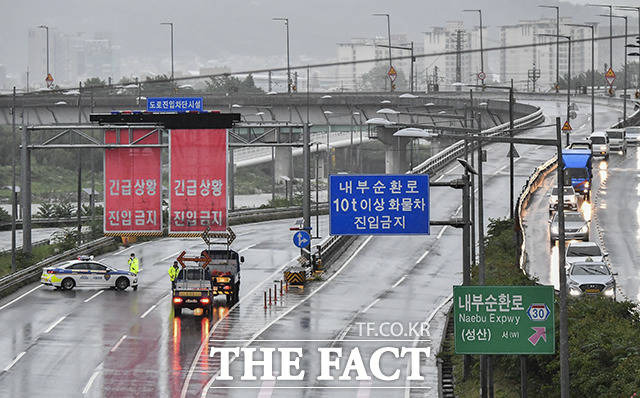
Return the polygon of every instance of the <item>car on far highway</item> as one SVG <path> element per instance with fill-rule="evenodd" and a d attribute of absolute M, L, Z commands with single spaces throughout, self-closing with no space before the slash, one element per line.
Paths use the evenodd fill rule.
<path fill-rule="evenodd" d="M 614 277 L 615 273 L 611 273 L 607 265 L 602 262 L 589 261 L 575 263 L 571 266 L 568 272 L 567 279 L 569 294 L 574 297 L 596 295 L 600 295 L 615 298 L 616 294 L 615 290 L 616 284 Z"/>
<path fill-rule="evenodd" d="M 609 143 L 609 138 L 606 132 L 598 131 L 600 132 L 595 132 L 590 135 L 589 140 L 591 144 L 592 156 L 601 156 L 608 160 L 610 148 Z"/>
<path fill-rule="evenodd" d="M 578 262 L 583 262 L 588 260 L 598 262 L 604 262 L 606 257 L 608 256 L 608 253 L 603 252 L 596 242 L 585 242 L 573 241 L 575 242 L 570 242 L 567 248 L 565 257 L 566 259 L 567 267 Z"/>
<path fill-rule="evenodd" d="M 626 126 L 627 145 L 631 146 L 635 146 L 640 145 L 640 126 L 628 126 L 627 128 Z"/>
<path fill-rule="evenodd" d="M 81 256 L 79 259 L 64 262 L 55 266 L 44 268 L 41 277 L 41 283 L 50 286 L 63 290 L 70 290 L 76 287 L 113 288 L 120 290 L 124 290 L 131 286 L 133 290 L 137 290 L 138 284 L 138 280 L 137 275 L 125 270 L 120 270 L 113 268 L 94 260 L 90 260 L 90 257 Z"/>
<path fill-rule="evenodd" d="M 624 128 L 617 128 L 611 129 L 606 130 L 607 135 L 609 140 L 610 151 L 620 151 L 626 154 L 627 148 L 627 142 L 626 133 Z"/>
<path fill-rule="evenodd" d="M 571 186 L 565 186 L 563 190 L 563 194 L 564 208 L 574 210 L 574 211 L 578 209 L 578 202 L 576 194 L 574 188 Z M 549 214 L 558 209 L 558 186 L 554 187 L 549 195 Z"/>
<path fill-rule="evenodd" d="M 580 212 L 572 211 L 564 211 L 564 217 L 565 237 L 566 241 L 573 240 L 589 241 L 589 225 L 588 223 Z M 558 213 L 557 211 L 549 221 L 549 226 L 550 244 L 553 246 L 555 242 L 559 239 L 559 230 Z"/>

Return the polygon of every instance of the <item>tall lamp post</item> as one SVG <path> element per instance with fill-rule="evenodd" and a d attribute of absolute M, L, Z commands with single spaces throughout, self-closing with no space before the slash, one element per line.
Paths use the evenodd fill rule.
<path fill-rule="evenodd" d="M 283 21 L 285 25 L 286 31 L 286 45 L 287 67 L 287 90 L 288 94 L 291 94 L 291 85 L 292 87 L 291 81 L 290 58 L 290 50 L 289 27 L 289 19 L 286 17 L 280 17 L 276 18 L 272 18 L 272 20 L 277 21 Z"/>
<path fill-rule="evenodd" d="M 566 122 L 568 123 L 570 119 L 570 103 L 571 81 L 571 49 L 572 45 L 571 36 L 567 35 L 558 35 L 542 34 L 538 34 L 538 36 L 557 37 L 567 39 L 568 43 L 568 59 L 567 64 L 568 62 L 567 71 L 568 69 L 567 78 L 567 111 Z M 570 143 L 570 132 L 566 130 L 566 145 L 568 146 Z"/>
<path fill-rule="evenodd" d="M 171 43 L 170 47 L 171 51 L 171 80 L 173 83 L 174 77 L 174 26 L 173 22 L 164 22 L 159 24 L 163 25 L 167 25 L 170 26 Z"/>
<path fill-rule="evenodd" d="M 613 71 L 613 16 L 612 12 L 613 10 L 613 6 L 609 4 L 610 5 L 604 4 L 587 4 L 588 6 L 595 7 L 604 7 L 609 9 L 609 14 L 607 15 L 609 18 L 609 31 L 610 29 L 609 41 L 610 49 L 609 47 L 610 57 L 609 66 Z M 614 95 L 613 94 L 612 90 L 610 95 Z"/>
<path fill-rule="evenodd" d="M 595 35 L 594 37 L 596 23 L 588 23 L 586 24 L 565 24 L 566 26 L 577 27 L 589 28 L 591 31 L 591 132 L 593 133 L 595 130 L 595 113 L 594 109 L 595 85 L 595 55 L 594 51 Z"/>
<path fill-rule="evenodd" d="M 627 57 L 627 51 L 624 51 L 624 76 L 623 81 L 624 79 L 623 86 L 624 84 L 623 91 L 623 121 L 626 122 L 627 116 Z M 628 16 L 612 15 L 599 15 L 602 16 L 607 16 L 611 18 L 615 18 L 624 19 L 625 25 L 625 46 L 627 42 L 628 28 Z"/>
<path fill-rule="evenodd" d="M 46 59 L 47 79 L 48 77 L 50 73 L 50 69 L 49 48 L 49 27 L 46 25 L 40 25 L 39 28 L 44 29 L 45 29 L 46 33 Z M 47 85 L 48 83 L 49 85 L 48 80 L 47 80 Z"/>
<path fill-rule="evenodd" d="M 617 6 L 616 9 L 628 11 L 637 11 L 638 15 L 638 32 L 640 32 L 640 7 L 626 6 Z M 640 60 L 639 58 L 638 65 L 638 74 L 636 82 L 636 98 L 640 98 Z M 632 45 L 627 44 L 626 47 L 637 47 L 637 45 L 630 44 Z M 629 55 L 633 55 L 631 54 L 626 54 Z"/>
<path fill-rule="evenodd" d="M 388 42 L 389 65 L 389 71 L 391 70 L 392 66 L 391 36 L 390 29 L 390 15 L 387 13 L 374 13 L 373 16 L 385 16 L 387 20 Z M 389 74 L 390 84 L 390 91 L 394 91 L 393 84 L 393 80 L 391 80 L 391 76 Z"/>
<path fill-rule="evenodd" d="M 560 39 L 559 22 L 560 18 L 559 11 L 559 6 L 544 5 L 540 5 L 537 7 L 544 8 L 556 9 L 556 79 L 555 90 L 557 94 L 559 91 L 559 47 Z"/>
<path fill-rule="evenodd" d="M 462 12 L 478 12 L 479 16 L 479 26 L 480 34 L 479 32 L 480 46 L 480 73 L 482 78 L 481 80 L 484 92 L 484 88 L 486 75 L 484 72 L 484 62 L 483 39 L 483 28 L 482 9 L 466 9 Z"/>

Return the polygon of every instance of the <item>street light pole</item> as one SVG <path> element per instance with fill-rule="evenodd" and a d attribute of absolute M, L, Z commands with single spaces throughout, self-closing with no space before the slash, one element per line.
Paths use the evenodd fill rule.
<path fill-rule="evenodd" d="M 49 49 L 49 27 L 46 25 L 40 25 L 39 28 L 47 30 L 46 31 L 46 61 L 47 77 L 49 76 L 50 72 L 50 68 Z"/>
<path fill-rule="evenodd" d="M 588 6 L 597 7 L 605 7 L 609 9 L 609 13 L 608 15 L 610 24 L 609 23 L 610 36 L 609 34 L 610 50 L 610 61 L 609 66 L 613 71 L 613 30 L 612 26 L 613 22 L 613 15 L 612 13 L 613 7 L 612 5 L 600 4 L 587 4 Z"/>
<path fill-rule="evenodd" d="M 591 132 L 593 133 L 595 130 L 595 107 L 594 103 L 595 99 L 595 55 L 594 51 L 595 37 L 595 23 L 585 24 L 565 24 L 566 26 L 579 27 L 590 28 L 591 32 Z"/>
<path fill-rule="evenodd" d="M 12 116 L 12 145 L 11 149 L 12 165 L 12 191 L 11 198 L 12 208 L 11 241 L 11 272 L 15 272 L 17 270 L 16 257 L 16 225 L 17 209 L 16 178 L 16 122 L 15 118 L 16 106 L 16 89 L 14 85 L 13 90 L 13 100 L 11 112 Z"/>
<path fill-rule="evenodd" d="M 467 9 L 462 12 L 479 12 L 479 27 L 480 33 L 479 31 L 480 45 L 480 72 L 482 77 L 481 81 L 483 86 L 483 92 L 484 90 L 485 80 L 486 76 L 484 72 L 484 62 L 483 39 L 483 28 L 482 9 Z"/>
<path fill-rule="evenodd" d="M 387 19 L 388 42 L 389 66 L 389 70 L 391 70 L 392 66 L 392 58 L 391 43 L 390 22 L 390 15 L 387 13 L 376 13 L 371 15 L 376 16 L 385 16 Z M 393 81 L 392 81 L 390 76 L 389 75 L 390 83 L 390 92 L 394 91 L 393 86 Z"/>
<path fill-rule="evenodd" d="M 568 62 L 567 60 L 568 65 L 567 84 L 567 106 L 566 110 L 567 110 L 566 122 L 568 123 L 570 119 L 570 105 L 571 83 L 571 49 L 572 45 L 571 36 L 567 35 L 557 35 L 557 37 L 567 39 L 568 43 Z M 566 145 L 568 146 L 570 143 L 570 132 L 566 130 Z M 537 36 L 555 37 L 556 35 L 540 34 Z"/>
<path fill-rule="evenodd" d="M 634 11 L 634 10 L 638 12 L 638 31 L 640 35 L 640 7 L 624 6 L 620 6 L 615 8 L 628 11 Z M 638 75 L 636 81 L 636 87 L 637 93 L 640 93 L 640 60 L 639 58 L 638 65 Z M 626 36 L 625 38 L 625 44 L 626 42 Z M 625 70 L 626 72 L 626 67 Z"/>
<path fill-rule="evenodd" d="M 272 20 L 279 21 L 284 21 L 285 26 L 286 30 L 286 47 L 287 67 L 287 90 L 288 94 L 291 94 L 291 80 L 290 57 L 290 50 L 289 27 L 289 21 L 288 17 L 281 17 L 277 18 L 272 18 Z"/>
<path fill-rule="evenodd" d="M 171 51 L 171 80 L 173 83 L 174 77 L 174 27 L 173 22 L 164 22 L 160 24 L 163 25 L 170 25 L 171 45 L 170 47 Z"/>
<path fill-rule="evenodd" d="M 623 91 L 623 122 L 626 122 L 627 116 L 627 57 L 627 52 L 625 46 L 624 57 L 624 79 L 623 86 L 624 84 Z M 613 15 L 609 15 L 610 18 L 615 18 L 624 19 L 625 25 L 625 45 L 627 44 L 628 26 L 628 17 L 626 16 Z"/>
<path fill-rule="evenodd" d="M 555 90 L 557 94 L 559 91 L 559 52 L 560 40 L 559 21 L 560 17 L 559 12 L 559 6 L 543 5 L 538 6 L 544 8 L 556 9 L 556 79 Z"/>

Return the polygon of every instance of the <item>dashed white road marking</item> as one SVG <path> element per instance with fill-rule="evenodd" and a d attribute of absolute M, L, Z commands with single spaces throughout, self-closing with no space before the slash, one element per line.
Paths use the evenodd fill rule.
<path fill-rule="evenodd" d="M 111 352 L 115 352 L 117 349 L 127 337 L 127 335 L 123 335 L 114 346 L 110 351 Z"/>
<path fill-rule="evenodd" d="M 363 314 L 365 313 L 376 304 L 380 301 L 380 298 L 377 298 L 365 308 L 362 312 Z"/>
<path fill-rule="evenodd" d="M 93 373 L 88 381 L 84 387 L 82 393 L 84 395 L 86 395 L 89 391 L 93 383 L 98 375 L 99 375 L 100 371 L 99 369 L 96 369 Z"/>
<path fill-rule="evenodd" d="M 405 275 L 399 279 L 392 287 L 393 288 L 395 288 L 401 284 L 407 277 L 407 275 Z"/>
<path fill-rule="evenodd" d="M 42 287 L 44 285 L 38 285 L 32 289 L 16 298 L 0 307 L 0 310 L 4 310 L 3 309 L 18 301 L 29 294 L 38 289 Z"/>
<path fill-rule="evenodd" d="M 50 332 L 52 330 L 68 316 L 66 315 L 61 317 L 47 328 L 44 332 L 46 334 Z"/>
<path fill-rule="evenodd" d="M 19 353 L 13 361 L 7 366 L 4 369 L 5 372 L 9 371 L 26 353 L 26 351 L 22 351 L 24 352 Z"/>
<path fill-rule="evenodd" d="M 440 239 L 446 230 L 447 228 L 447 226 L 443 226 L 440 231 L 436 238 L 436 239 Z"/>
<path fill-rule="evenodd" d="M 104 290 L 101 290 L 99 291 L 90 297 L 85 300 L 84 299 L 84 303 L 86 303 L 90 301 L 104 292 Z"/>
<path fill-rule="evenodd" d="M 430 252 L 430 250 L 426 250 L 421 256 L 415 263 L 416 264 L 420 263 Z"/>

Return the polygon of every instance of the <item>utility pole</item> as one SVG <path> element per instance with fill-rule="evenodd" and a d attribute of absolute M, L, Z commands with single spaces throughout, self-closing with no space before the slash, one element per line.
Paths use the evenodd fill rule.
<path fill-rule="evenodd" d="M 609 14 L 605 16 L 609 17 L 609 27 L 610 35 L 609 33 L 610 55 L 610 59 L 609 66 L 613 71 L 613 12 L 612 14 L 613 7 L 612 5 L 602 4 L 587 4 L 588 6 L 595 7 L 604 7 L 609 9 Z M 615 95 L 612 91 L 610 95 Z"/>
<path fill-rule="evenodd" d="M 539 5 L 539 7 L 544 8 L 556 9 L 556 31 L 555 35 L 556 39 L 556 75 L 555 92 L 558 93 L 559 91 L 559 57 L 560 37 L 559 22 L 560 18 L 559 11 L 559 6 L 543 5 Z"/>
<path fill-rule="evenodd" d="M 456 30 L 456 82 L 460 84 L 462 79 L 461 68 L 461 59 L 462 41 L 461 36 L 462 30 Z M 461 86 L 456 84 L 456 91 L 461 91 Z"/>
<path fill-rule="evenodd" d="M 624 76 L 623 81 L 624 79 L 623 86 L 623 122 L 626 123 L 627 117 L 627 87 L 628 83 L 627 78 L 627 52 L 625 46 L 624 57 Z M 624 19 L 625 25 L 625 45 L 627 44 L 628 26 L 628 16 L 611 15 L 610 13 L 609 18 L 615 18 Z"/>
<path fill-rule="evenodd" d="M 288 94 L 291 94 L 291 87 L 292 85 L 290 63 L 290 50 L 289 27 L 289 19 L 286 17 L 280 17 L 278 18 L 272 18 L 272 20 L 279 21 L 284 21 L 285 26 L 286 30 L 286 46 L 287 68 L 287 86 L 288 86 L 287 90 Z"/>
<path fill-rule="evenodd" d="M 484 61 L 483 38 L 483 28 L 482 9 L 467 9 L 463 12 L 478 12 L 479 16 L 479 29 L 480 51 L 480 76 L 482 77 L 481 82 L 482 86 L 483 86 L 482 90 L 484 91 L 484 87 L 485 83 L 486 75 L 484 71 Z"/>
<path fill-rule="evenodd" d="M 514 190 L 514 161 L 515 147 L 513 143 L 510 143 L 510 151 L 509 155 L 510 165 L 510 219 L 514 221 L 514 199 L 515 195 Z M 515 98 L 514 100 L 513 78 L 510 82 L 509 95 L 509 135 L 512 139 L 514 135 L 514 118 L 513 109 Z"/>
<path fill-rule="evenodd" d="M 17 208 L 16 177 L 16 122 L 15 118 L 16 106 L 16 89 L 14 85 L 13 89 L 12 100 L 12 107 L 11 111 L 12 117 L 12 145 L 11 149 L 12 163 L 12 196 L 11 194 L 12 206 L 11 243 L 11 272 L 13 273 L 17 270 L 16 257 L 16 226 Z"/>
<path fill-rule="evenodd" d="M 593 133 L 595 130 L 595 47 L 595 27 L 596 23 L 590 23 L 586 24 L 566 24 L 567 26 L 578 27 L 590 28 L 591 32 L 591 132 Z"/>
<path fill-rule="evenodd" d="M 170 26 L 170 31 L 171 39 L 170 37 L 171 42 L 170 46 L 171 54 L 171 79 L 172 83 L 174 80 L 174 26 L 173 22 L 164 22 L 160 24 L 162 25 L 166 25 Z"/>
<path fill-rule="evenodd" d="M 47 74 L 46 78 L 47 80 L 50 73 L 50 68 L 49 47 L 49 27 L 46 25 L 40 25 L 39 28 L 44 29 L 45 29 L 46 33 L 46 64 Z M 51 86 L 50 85 L 48 80 L 45 81 L 47 81 L 47 87 Z"/>
<path fill-rule="evenodd" d="M 392 67 L 391 35 L 390 30 L 390 15 L 387 13 L 376 13 L 371 15 L 376 16 L 385 16 L 387 19 L 388 42 L 388 46 L 389 66 L 389 71 L 391 71 Z M 390 92 L 394 91 L 394 86 L 393 81 L 390 75 L 387 76 L 390 80 Z"/>
<path fill-rule="evenodd" d="M 81 151 L 77 149 L 77 208 L 76 212 L 77 220 L 77 230 L 78 236 L 77 235 L 78 242 L 77 240 L 78 245 L 82 245 L 82 160 Z M 78 124 L 81 124 L 81 119 L 82 111 L 81 113 L 82 87 L 82 82 L 79 82 L 78 107 Z"/>
<path fill-rule="evenodd" d="M 638 15 L 638 31 L 640 35 L 640 7 L 624 6 L 618 6 L 617 9 L 629 11 L 637 11 Z M 636 97 L 637 99 L 639 94 L 640 96 L 640 58 L 638 61 L 638 73 L 636 81 Z M 630 44 L 632 45 L 627 44 L 626 47 L 632 47 L 640 45 L 640 41 L 637 45 Z M 626 42 L 626 36 L 625 38 L 625 44 Z M 631 55 L 633 54 L 629 54 L 627 55 Z M 625 70 L 626 72 L 626 67 Z"/>
<path fill-rule="evenodd" d="M 308 233 L 312 236 L 310 228 L 311 228 L 311 215 L 310 211 L 311 199 L 311 188 L 310 181 L 311 177 L 310 138 L 309 117 L 310 99 L 309 85 L 310 77 L 310 69 L 308 65 L 307 70 L 306 94 L 307 106 L 307 119 L 304 126 L 303 137 L 303 165 L 304 169 L 303 178 L 304 191 L 303 198 L 303 226 Z M 308 251 L 311 252 L 311 241 L 308 247 Z M 309 255 L 305 255 L 305 257 L 311 259 L 310 253 Z"/>

